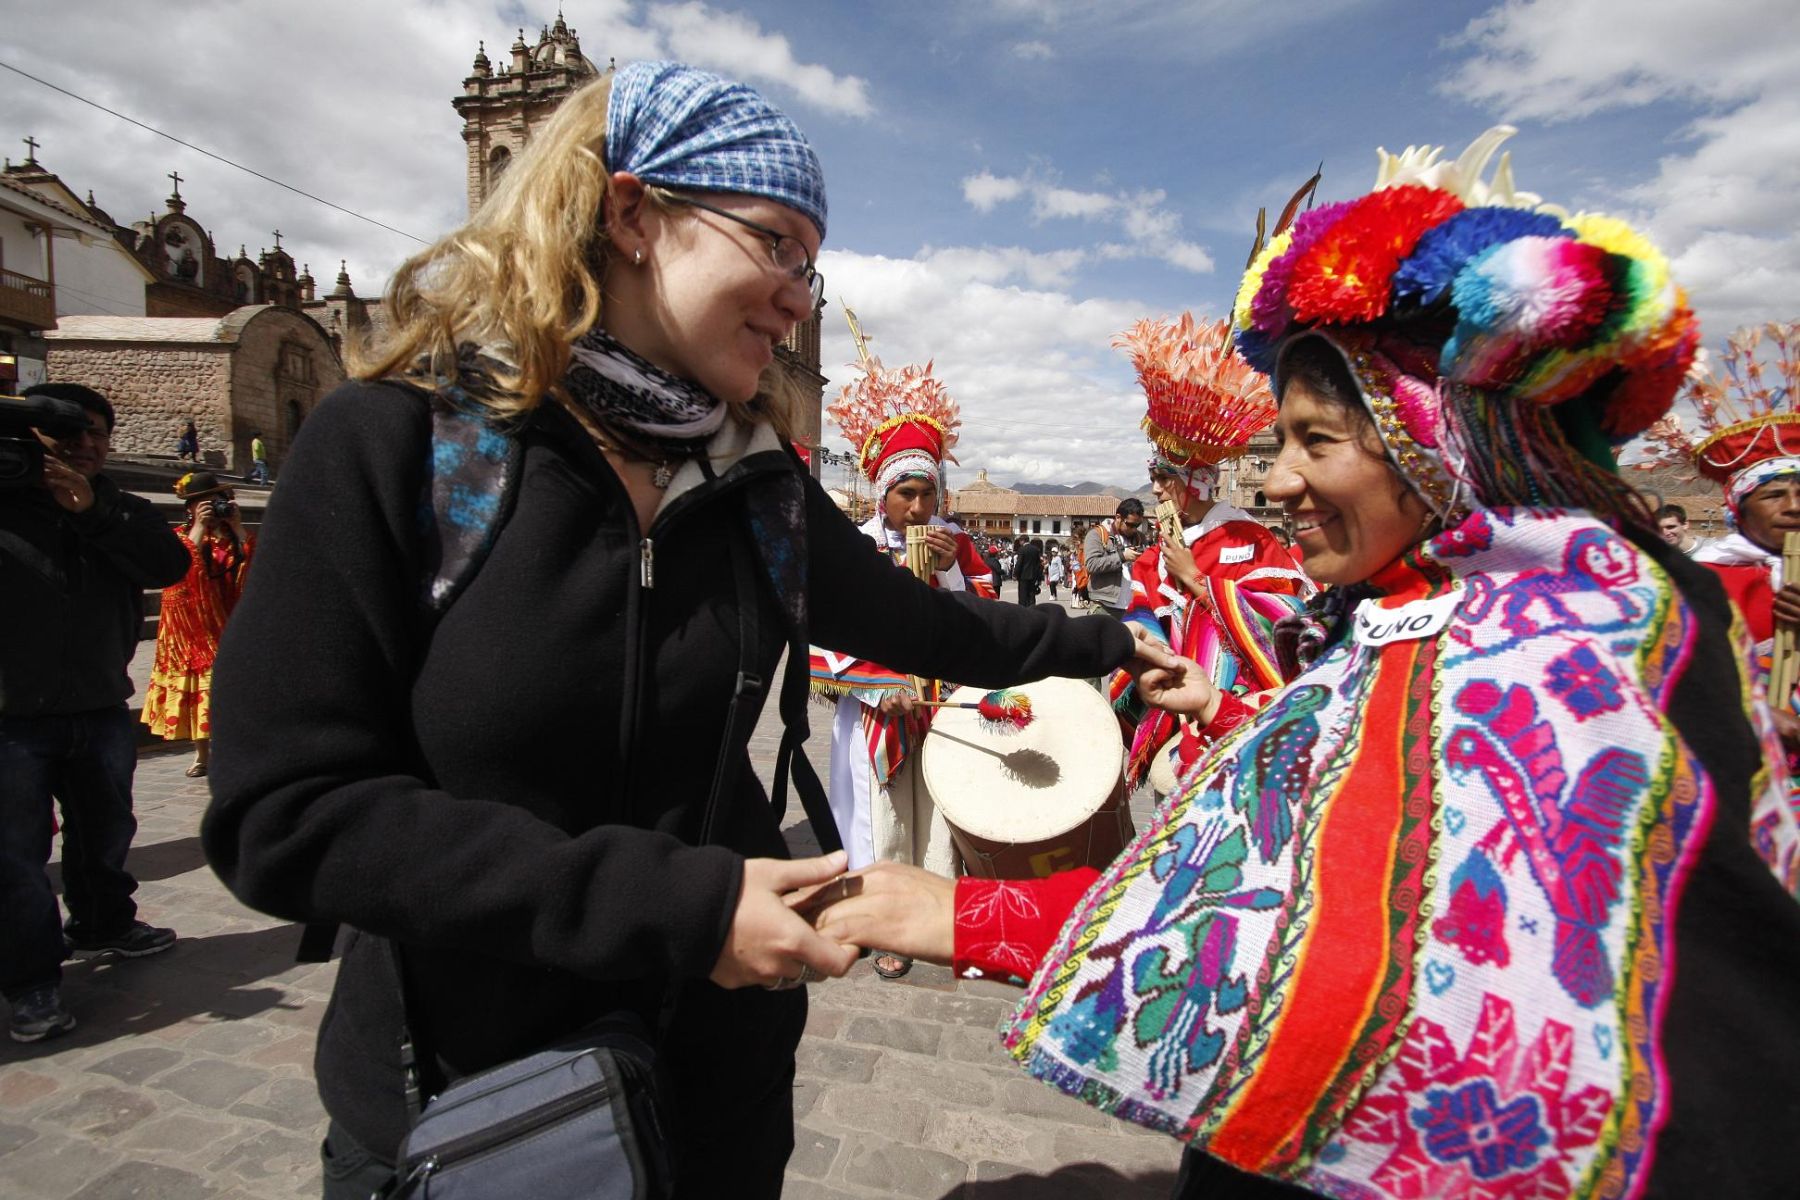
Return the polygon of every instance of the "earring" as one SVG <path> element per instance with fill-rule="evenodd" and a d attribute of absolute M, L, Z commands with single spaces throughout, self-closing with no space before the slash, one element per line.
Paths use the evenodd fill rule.
<path fill-rule="evenodd" d="M 644 254 L 641 247 L 634 250 L 632 260 L 634 264 L 641 266 L 644 261 Z"/>

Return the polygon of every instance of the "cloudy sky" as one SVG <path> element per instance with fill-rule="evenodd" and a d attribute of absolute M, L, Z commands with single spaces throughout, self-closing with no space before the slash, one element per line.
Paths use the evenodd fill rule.
<path fill-rule="evenodd" d="M 755 83 L 795 117 L 821 152 L 831 193 L 824 370 L 842 382 L 854 355 L 840 312 L 853 307 L 887 363 L 930 360 L 965 408 L 961 479 L 984 467 L 998 480 L 1141 482 L 1140 400 L 1112 336 L 1142 315 L 1227 312 L 1260 204 L 1275 208 L 1323 160 L 1322 201 L 1358 194 L 1372 182 L 1376 145 L 1463 144 L 1491 123 L 1512 121 L 1518 182 L 1557 201 L 1635 218 L 1668 250 L 1715 343 L 1737 323 L 1800 316 L 1800 5 L 1790 0 L 1505 0 L 908 0 L 684 0 L 678 3 L 570 0 L 563 12 L 592 60 L 676 57 Z M 464 0 L 310 0 L 305 4 L 194 0 L 155 6 L 88 0 L 79 5 L 12 4 L 0 35 L 0 61 L 423 240 L 448 232 L 465 213 L 463 143 L 451 104 L 481 39 L 498 62 L 522 24 L 533 42 L 556 8 Z M 273 228 L 327 288 L 344 258 L 360 294 L 374 294 L 417 242 L 287 192 L 0 69 L 0 134 L 16 159 L 35 135 L 41 162 L 125 223 L 161 209 L 170 170 L 223 251 L 269 245 Z"/>

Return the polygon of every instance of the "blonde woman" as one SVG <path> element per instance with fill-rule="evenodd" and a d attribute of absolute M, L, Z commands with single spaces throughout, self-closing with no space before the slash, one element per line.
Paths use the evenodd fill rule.
<path fill-rule="evenodd" d="M 895 568 L 836 509 L 789 452 L 774 349 L 818 304 L 826 206 L 820 165 L 797 127 L 752 90 L 674 63 L 632 64 L 569 98 L 469 223 L 401 268 L 389 291 L 394 333 L 306 423 L 269 509 L 257 572 L 228 632 L 216 675 L 221 703 L 205 842 L 214 869 L 245 902 L 285 918 L 355 926 L 320 1037 L 316 1071 L 330 1124 L 325 1196 L 366 1196 L 386 1179 L 405 1131 L 393 943 L 399 946 L 445 1080 L 507 1061 L 625 1006 L 654 1021 L 670 987 L 678 998 L 659 1050 L 677 1196 L 776 1197 L 792 1142 L 793 1053 L 806 1019 L 804 977 L 843 975 L 857 952 L 815 934 L 782 896 L 842 871 L 842 854 L 787 862 L 780 821 L 748 769 L 722 799 L 714 837 L 701 838 L 702 814 L 721 762 L 741 764 L 745 748 L 721 745 L 742 651 L 768 680 L 783 649 L 814 639 L 911 672 L 1001 685 L 1044 674 L 1094 675 L 1131 655 L 1123 628 L 964 602 Z M 426 549 L 417 518 L 428 485 L 429 393 L 449 379 L 523 449 L 512 507 L 479 571 L 435 622 L 421 615 Z M 732 563 L 753 557 L 759 603 L 740 606 Z"/>

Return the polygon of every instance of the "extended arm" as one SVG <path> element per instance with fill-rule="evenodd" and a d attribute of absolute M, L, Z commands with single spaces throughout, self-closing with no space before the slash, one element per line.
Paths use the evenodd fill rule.
<path fill-rule="evenodd" d="M 1132 652 L 1131 638 L 1117 622 L 1102 618 L 1071 618 L 1059 607 L 1023 608 L 932 588 L 891 563 L 837 511 L 817 484 L 808 481 L 808 499 L 813 641 L 904 672 L 987 687 L 1007 686 L 1053 676 L 1095 677 L 1124 662 Z"/>

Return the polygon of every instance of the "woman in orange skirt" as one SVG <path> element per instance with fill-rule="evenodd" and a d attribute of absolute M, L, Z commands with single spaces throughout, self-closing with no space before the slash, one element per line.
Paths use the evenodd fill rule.
<path fill-rule="evenodd" d="M 199 778 L 207 773 L 210 739 L 210 696 L 213 663 L 225 622 L 240 597 L 255 538 L 245 534 L 232 491 L 212 473 L 194 471 L 176 480 L 175 491 L 186 503 L 188 521 L 176 528 L 190 552 L 190 568 L 182 581 L 163 590 L 154 663 L 141 720 L 165 740 L 193 740 L 197 757 L 185 774 Z"/>

